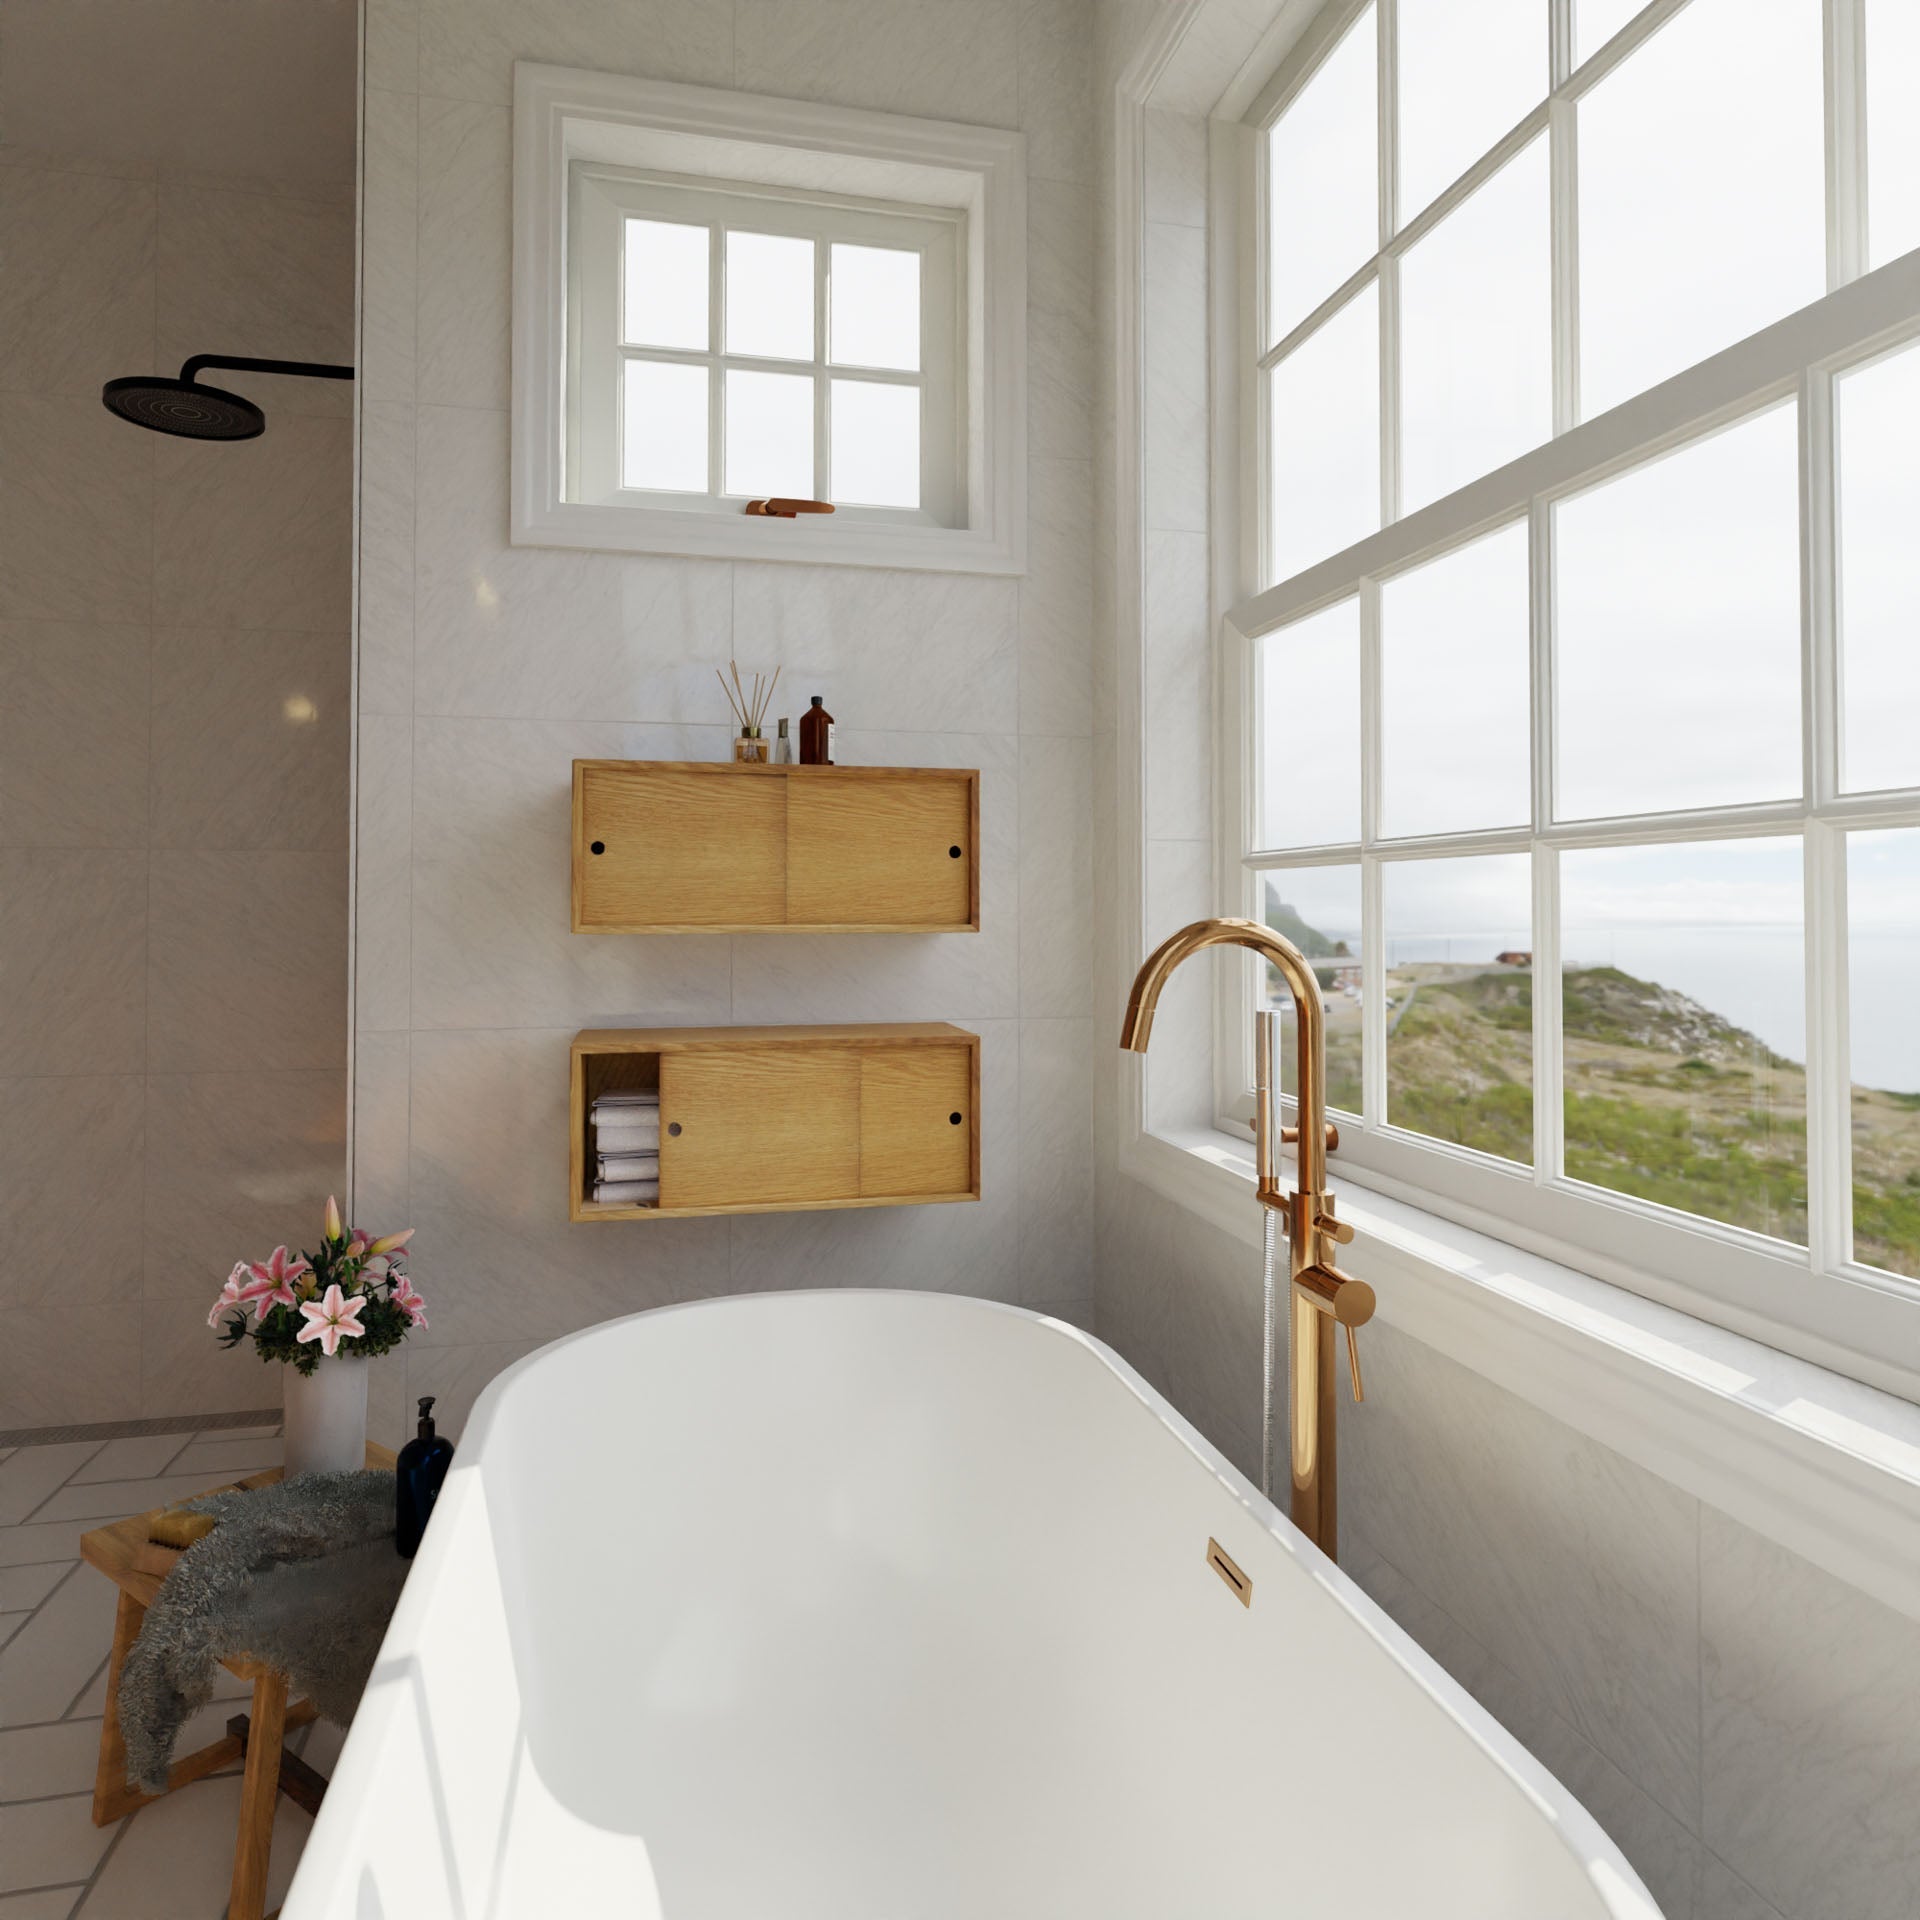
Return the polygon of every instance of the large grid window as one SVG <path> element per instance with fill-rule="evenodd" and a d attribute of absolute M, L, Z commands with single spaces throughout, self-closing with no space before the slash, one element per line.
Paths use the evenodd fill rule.
<path fill-rule="evenodd" d="M 1242 546 L 1250 597 L 1229 619 L 1247 699 L 1227 760 L 1243 766 L 1239 909 L 1286 930 L 1321 967 L 1345 1160 L 1435 1199 L 1649 1266 L 1661 1232 L 1688 1287 L 1777 1308 L 1780 1284 L 1837 1280 L 1898 1300 L 1920 1276 L 1920 460 L 1920 165 L 1901 78 L 1920 78 L 1920 32 L 1895 0 L 1367 0 L 1323 11 L 1255 108 L 1246 432 L 1257 482 Z M 1244 1119 L 1250 1063 L 1236 1037 L 1223 1061 L 1224 1117 Z M 1276 994 L 1249 964 L 1246 994 Z"/>
<path fill-rule="evenodd" d="M 575 377 L 569 403 L 572 497 L 703 511 L 736 510 L 752 496 L 826 499 L 843 515 L 952 526 L 964 496 L 957 382 L 957 214 L 838 202 L 819 194 L 754 192 L 582 166 L 573 179 Z"/>

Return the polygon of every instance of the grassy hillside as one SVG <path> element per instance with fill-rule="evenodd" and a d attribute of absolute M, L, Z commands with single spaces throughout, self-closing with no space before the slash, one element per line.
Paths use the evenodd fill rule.
<path fill-rule="evenodd" d="M 1563 1014 L 1566 1066 L 1566 1167 L 1572 1177 L 1795 1241 L 1806 1232 L 1806 1090 L 1804 1068 L 1685 995 L 1612 968 L 1582 968 L 1564 975 Z M 1531 975 L 1502 968 L 1460 976 L 1457 969 L 1409 966 L 1390 978 L 1399 1018 L 1388 1049 L 1389 1111 L 1395 1123 L 1522 1162 L 1531 1161 Z M 1920 1097 L 1856 1089 L 1853 1108 L 1858 1257 L 1903 1273 L 1920 1274 Z"/>

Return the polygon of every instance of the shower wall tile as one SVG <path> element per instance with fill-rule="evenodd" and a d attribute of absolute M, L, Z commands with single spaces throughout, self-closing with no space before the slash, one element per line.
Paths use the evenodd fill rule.
<path fill-rule="evenodd" d="M 67 620 L 133 624 L 150 619 L 154 548 L 154 437 L 107 414 L 96 394 L 0 393 L 0 619 Z"/>
<path fill-rule="evenodd" d="M 735 0 L 734 85 L 747 91 L 1010 128 L 1019 122 L 1018 0 Z"/>
<path fill-rule="evenodd" d="M 328 1197 L 344 1191 L 346 1118 L 344 1070 L 150 1075 L 146 1084 L 151 1123 L 146 1132 L 144 1297 L 210 1304 L 236 1258 L 264 1259 L 277 1244 L 312 1244 Z"/>
<path fill-rule="evenodd" d="M 1079 317 L 1036 311 L 1029 315 L 1027 332 L 1029 453 L 1087 461 L 1092 453 L 1089 400 L 1092 383 L 1092 336 L 1090 326 Z"/>
<path fill-rule="evenodd" d="M 1147 368 L 1143 425 L 1144 450 L 1145 525 L 1152 529 L 1206 531 L 1209 479 L 1206 235 L 1202 228 L 1153 223 L 1145 228 L 1142 265 L 1144 292 L 1141 320 Z"/>
<path fill-rule="evenodd" d="M 351 616 L 351 422 L 285 413 L 259 438 L 241 443 L 195 443 L 157 438 L 156 496 L 152 535 L 155 559 L 152 616 L 158 625 L 269 628 L 336 634 L 349 632 Z"/>
<path fill-rule="evenodd" d="M 729 710 L 714 677 L 734 652 L 734 570 L 728 563 L 513 546 L 507 543 L 507 415 L 445 408 L 422 408 L 419 435 L 418 612 L 415 700 L 420 713 L 726 725 Z M 900 663 L 903 701 L 910 672 L 927 671 L 913 605 L 882 606 L 876 618 L 849 634 L 846 608 L 822 612 L 823 628 L 838 615 L 850 651 L 880 630 Z M 742 665 L 784 665 L 777 712 L 804 705 L 795 650 L 764 631 L 771 609 L 752 627 L 743 618 Z M 819 573 L 815 568 L 746 568 L 744 575 Z M 851 716 L 833 705 L 843 727 Z"/>
<path fill-rule="evenodd" d="M 140 1411 L 144 1417 L 265 1409 L 280 1405 L 284 1389 L 280 1366 L 264 1364 L 250 1347 L 224 1348 L 205 1316 L 233 1259 L 229 1254 L 204 1301 L 182 1297 L 143 1299 L 133 1320 L 137 1323 Z"/>
<path fill-rule="evenodd" d="M 422 402 L 477 408 L 505 408 L 510 400 L 509 337 L 511 293 L 512 120 L 506 108 L 425 97 L 419 104 L 418 396 Z"/>
<path fill-rule="evenodd" d="M 410 401 L 415 398 L 419 171 L 419 106 L 407 75 L 405 91 L 393 91 L 379 77 L 389 63 L 405 72 L 411 62 L 383 59 L 374 34 L 377 3 L 368 13 L 367 73 L 370 81 L 364 103 L 360 381 L 363 415 L 368 401 Z M 411 54 L 413 41 L 403 38 L 400 45 Z"/>
<path fill-rule="evenodd" d="M 1029 565 L 1019 585 L 1020 677 L 1020 727 L 1022 732 L 1085 735 L 1091 731 L 1091 544 L 1087 512 L 1091 475 L 1086 461 L 1033 458 L 1029 462 Z"/>
<path fill-rule="evenodd" d="M 352 1092 L 353 1210 L 357 1218 L 381 1231 L 395 1231 L 411 1220 L 409 1149 L 412 1035 L 406 1032 L 361 1032 L 355 1037 Z"/>
<path fill-rule="evenodd" d="M 419 0 L 367 0 L 364 17 L 363 67 L 368 89 L 386 89 L 412 94 L 419 85 Z"/>
<path fill-rule="evenodd" d="M 1208 158 L 1207 123 L 1204 119 L 1152 109 L 1145 116 L 1144 202 L 1147 221 L 1203 228 L 1207 222 Z"/>
<path fill-rule="evenodd" d="M 344 851 L 348 829 L 350 643 L 346 631 L 316 633 L 197 627 L 159 627 L 153 637 L 151 836 L 154 847 Z"/>
<path fill-rule="evenodd" d="M 338 297 L 354 280 L 355 216 L 353 206 L 162 182 L 158 197 L 157 346 L 160 369 L 170 373 L 194 353 L 221 352 L 350 366 L 355 362 L 352 306 Z M 210 383 L 238 393 L 269 410 L 276 424 L 295 412 L 345 419 L 353 411 L 350 382 L 209 369 Z"/>
<path fill-rule="evenodd" d="M 145 1030 L 144 975 L 146 952 L 147 869 L 145 855 L 128 850 L 0 849 L 0 1075 L 115 1074 L 140 1071 Z"/>
<path fill-rule="evenodd" d="M 155 370 L 154 295 L 155 191 L 151 184 L 104 176 L 0 166 L 0 347 L 0 386 L 17 392 L 71 394 L 96 402 L 104 380 Z"/>
<path fill-rule="evenodd" d="M 1211 837 L 1213 816 L 1212 763 L 1212 636 L 1209 611 L 1209 558 L 1206 534 L 1156 531 L 1146 535 L 1145 598 L 1146 683 L 1146 819 L 1150 838 L 1204 840 Z"/>
<path fill-rule="evenodd" d="M 741 659 L 782 663 L 780 698 L 797 715 L 811 694 L 821 692 L 842 731 L 1013 733 L 1018 726 L 1018 583 L 1010 579 L 870 569 L 767 564 L 736 567 L 733 586 L 733 647 Z"/>
<path fill-rule="evenodd" d="M 723 1288 L 728 1259 L 725 1218 L 589 1227 L 568 1222 L 568 1053 L 572 1027 L 529 1030 L 416 1033 L 413 1039 L 411 1221 L 419 1230 L 412 1267 L 429 1307 L 431 1326 L 411 1336 L 410 1347 L 490 1343 L 497 1337 L 550 1339 L 594 1322 Z"/>
<path fill-rule="evenodd" d="M 412 712 L 414 695 L 416 516 L 416 409 L 410 405 L 364 399 L 361 413 L 358 680 L 358 703 L 361 714 L 407 715 Z"/>
<path fill-rule="evenodd" d="M 1095 1046 L 1095 1022 L 1087 1018 L 1022 1020 L 1020 1024 L 1020 1100 L 1019 1154 L 1020 1300 L 1025 1305 L 1048 1309 L 1087 1298 L 1092 1291 L 1094 1243 L 1092 1122 L 1093 1074 L 1109 1064 L 1109 1052 Z"/>
<path fill-rule="evenodd" d="M 1783 1916 L 1728 1867 L 1703 1848 L 1701 1852 L 1700 1873 L 1694 1899 L 1693 1920 L 1786 1920 Z"/>
<path fill-rule="evenodd" d="M 1086 738 L 1024 736 L 1021 741 L 1020 940 L 1020 1012 L 1029 1018 L 1085 1015 L 1092 1005 L 1091 746 Z"/>
<path fill-rule="evenodd" d="M 359 738 L 355 883 L 357 889 L 354 956 L 354 1015 L 360 1032 L 405 1030 L 411 1023 L 412 837 L 413 722 L 398 716 L 362 715 Z"/>
<path fill-rule="evenodd" d="M 728 1019 L 728 940 L 719 935 L 649 939 L 576 937 L 570 930 L 571 766 L 575 758 L 718 759 L 726 737 L 717 727 L 701 738 L 672 729 L 631 729 L 575 723 L 422 718 L 415 724 L 412 830 L 412 1018 L 416 1027 L 702 1024 Z"/>
<path fill-rule="evenodd" d="M 151 1073 L 208 1073 L 340 1068 L 346 1057 L 345 983 L 346 979 L 346 853 L 156 850 L 151 856 L 152 898 L 148 950 L 147 1070 Z"/>
<path fill-rule="evenodd" d="M 93 1314 L 86 1322 L 85 1337 L 76 1339 L 74 1306 L 61 1302 L 0 1310 L 0 1401 L 10 1421 L 26 1427 L 124 1419 L 140 1413 L 141 1333 L 134 1314 L 126 1310 L 124 1293 L 117 1311 Z"/>
<path fill-rule="evenodd" d="M 913 765 L 973 768 L 980 772 L 980 932 L 906 937 L 889 934 L 834 936 L 827 940 L 743 936 L 732 941 L 732 1019 L 740 1024 L 885 1020 L 955 1020 L 969 1023 L 1013 1016 L 1019 1007 L 1019 855 L 1022 803 L 1019 743 L 1002 735 L 861 733 L 841 726 L 835 739 L 843 765 Z"/>
<path fill-rule="evenodd" d="M 1144 1059 L 1146 1121 L 1150 1128 L 1210 1125 L 1215 1111 L 1212 1064 L 1212 991 L 1218 963 L 1194 962 L 1179 969 L 1162 994 L 1155 1016 L 1152 1051 Z M 1147 847 L 1145 947 L 1149 950 L 1184 925 L 1213 913 L 1213 850 L 1210 841 L 1152 840 Z"/>
<path fill-rule="evenodd" d="M 423 95 L 504 105 L 511 103 L 513 64 L 525 60 L 718 86 L 732 84 L 735 11 L 731 0 L 510 0 L 419 0 L 418 86 Z M 375 84 L 401 85 L 373 72 Z"/>
<path fill-rule="evenodd" d="M 1704 1686 L 1704 1835 L 1716 1854 L 1789 1920 L 1905 1920 L 1920 1908 L 1920 1834 L 1912 1814 L 1920 1789 L 1920 1626 L 1720 1514 L 1704 1514 L 1700 1545 Z"/>
<path fill-rule="evenodd" d="M 978 1202 L 743 1216 L 733 1219 L 730 1285 L 702 1290 L 746 1292 L 764 1288 L 911 1287 L 1016 1302 L 1020 1291 L 1018 1188 L 1021 1177 L 1018 1140 L 1021 1068 L 1018 1023 L 1010 1020 L 962 1020 L 981 1036 L 981 1198 Z"/>
<path fill-rule="evenodd" d="M 109 626 L 78 622 L 0 621 L 0 846 L 139 847 L 147 843 L 150 631 L 143 625 Z"/>
<path fill-rule="evenodd" d="M 1028 180 L 1028 300 L 1030 310 L 1088 319 L 1093 314 L 1093 209 L 1091 189 L 1083 185 L 1047 179 Z"/>
<path fill-rule="evenodd" d="M 0 1084 L 0 1309 L 47 1304 L 122 1300 L 142 1258 L 142 1158 L 145 1119 L 143 1080 L 136 1073 L 25 1078 L 1 1080 Z"/>
<path fill-rule="evenodd" d="M 1483 1645 L 1500 1648 L 1503 1659 L 1548 1705 L 1669 1813 L 1698 1831 L 1701 1800 L 1699 1590 L 1694 1544 L 1700 1510 L 1697 1501 L 1457 1364 L 1406 1339 L 1390 1326 L 1369 1328 L 1369 1398 L 1360 1417 L 1343 1421 L 1343 1463 L 1355 1510 L 1368 1514 L 1370 1538 L 1391 1542 L 1396 1566 Z"/>
<path fill-rule="evenodd" d="M 1035 178 L 1088 183 L 1093 177 L 1092 107 L 1094 66 L 1089 56 L 1094 32 L 1092 0 L 1026 0 L 1019 18 L 1019 125 L 1028 138 L 1028 172 Z"/>

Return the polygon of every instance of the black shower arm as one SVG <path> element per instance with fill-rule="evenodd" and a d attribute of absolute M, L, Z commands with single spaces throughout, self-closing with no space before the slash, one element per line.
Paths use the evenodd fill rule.
<path fill-rule="evenodd" d="M 197 382 L 200 372 L 208 368 L 334 379 L 353 379 L 356 371 L 350 366 L 234 356 L 203 355 L 192 356 L 181 366 L 180 381 L 191 384 Z"/>

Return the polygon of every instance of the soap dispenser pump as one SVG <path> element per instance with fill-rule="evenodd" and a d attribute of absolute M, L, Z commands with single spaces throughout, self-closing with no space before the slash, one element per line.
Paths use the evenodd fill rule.
<path fill-rule="evenodd" d="M 414 1558 L 454 1454 L 453 1443 L 437 1435 L 431 1412 L 435 1396 L 421 1396 L 418 1401 L 419 1415 L 417 1436 L 400 1451 L 396 1466 L 396 1502 L 395 1545 L 400 1556 Z"/>

